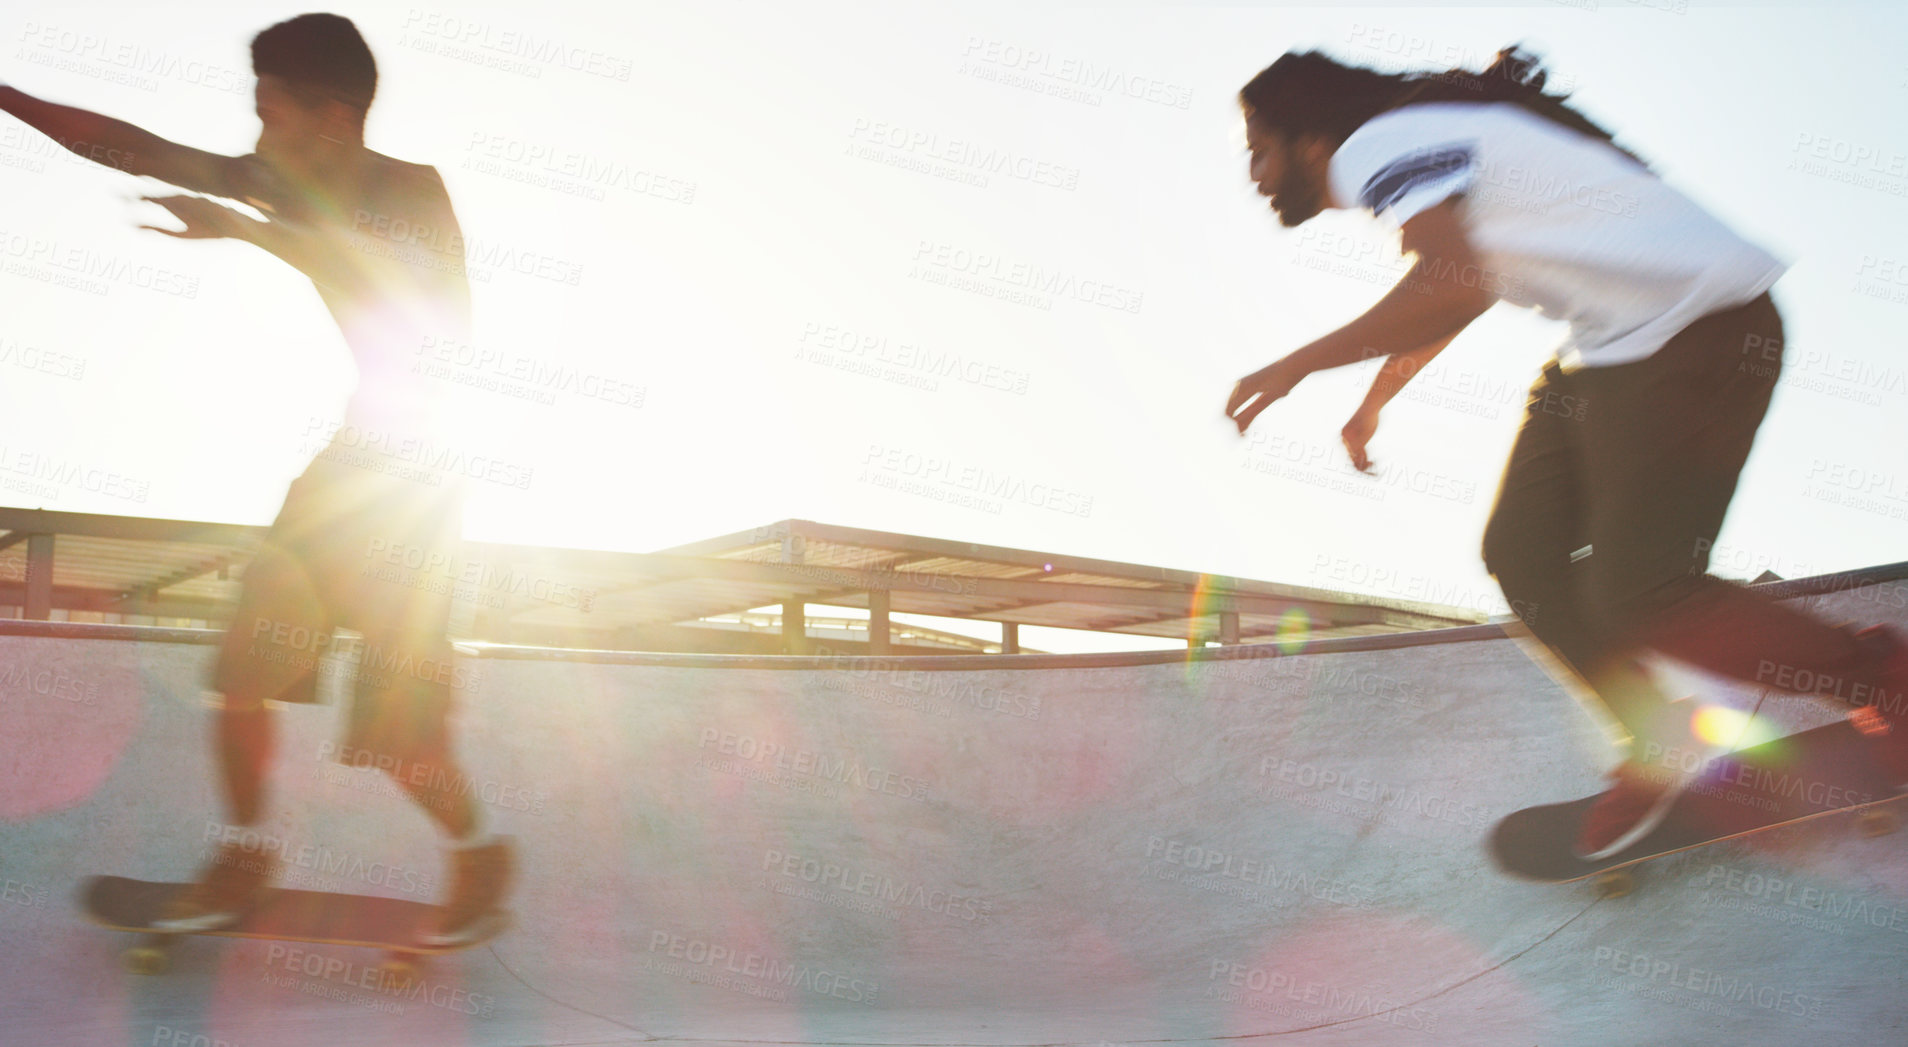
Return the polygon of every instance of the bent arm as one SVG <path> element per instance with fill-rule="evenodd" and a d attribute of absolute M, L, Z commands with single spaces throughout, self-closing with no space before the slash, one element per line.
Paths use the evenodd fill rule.
<path fill-rule="evenodd" d="M 1484 268 L 1466 238 L 1456 212 L 1460 198 L 1453 197 L 1416 215 L 1403 225 L 1403 249 L 1418 259 L 1406 276 L 1366 312 L 1344 326 L 1304 346 L 1238 382 L 1226 408 L 1242 435 L 1258 415 L 1312 373 L 1369 359 L 1375 355 L 1394 357 L 1424 351 L 1428 360 L 1434 344 L 1440 349 L 1498 300 L 1494 286 L 1502 280 Z"/>
<path fill-rule="evenodd" d="M 1455 197 L 1421 213 L 1403 226 L 1403 249 L 1419 256 L 1407 276 L 1366 312 L 1343 327 L 1293 352 L 1294 363 L 1305 373 L 1347 365 L 1378 355 L 1398 357 L 1426 351 L 1426 361 L 1495 302 L 1493 274 L 1484 269 L 1465 237 L 1455 214 Z"/>
<path fill-rule="evenodd" d="M 239 159 L 176 144 L 131 124 L 90 111 L 48 102 L 10 87 L 0 86 L 0 108 L 82 158 L 135 175 L 154 177 L 193 192 L 232 197 L 233 173 Z"/>
<path fill-rule="evenodd" d="M 1375 416 L 1418 373 L 1457 336 L 1453 333 L 1406 352 L 1392 354 L 1379 370 L 1359 409 L 1360 413 Z"/>

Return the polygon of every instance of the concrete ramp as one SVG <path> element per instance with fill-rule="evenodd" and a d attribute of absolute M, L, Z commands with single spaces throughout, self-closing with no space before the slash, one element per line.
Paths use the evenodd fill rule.
<path fill-rule="evenodd" d="M 488 947 L 438 959 L 408 991 L 383 983 L 371 951 L 191 938 L 159 978 L 122 973 L 115 957 L 133 938 L 86 924 L 71 903 L 75 883 L 91 873 L 183 878 L 222 829 L 208 751 L 207 634 L 22 623 L 0 639 L 0 1022 L 7 1043 L 175 1045 L 1025 1044 L 1551 1045 L 1899 1042 L 1908 1019 L 1901 970 L 1908 943 L 1908 834 L 1865 840 L 1837 817 L 1656 863 L 1632 896 L 1510 881 L 1489 866 L 1482 839 L 1512 809 L 1591 793 L 1611 757 L 1594 721 L 1495 628 L 1325 643 L 1303 653 L 1238 648 L 1183 655 L 760 659 L 484 649 L 460 661 L 467 788 L 522 849 L 515 928 Z M 273 816 L 258 845 L 279 851 L 296 886 L 434 899 L 443 868 L 430 824 L 377 773 L 333 761 L 340 711 L 322 706 L 285 709 Z M 1833 619 L 1908 622 L 1908 595 L 1894 573 L 1806 600 Z M 1761 716 L 1782 732 L 1834 718 L 1805 700 L 1767 697 Z M 1701 682 L 1706 700 L 1754 709 L 1760 695 Z"/>

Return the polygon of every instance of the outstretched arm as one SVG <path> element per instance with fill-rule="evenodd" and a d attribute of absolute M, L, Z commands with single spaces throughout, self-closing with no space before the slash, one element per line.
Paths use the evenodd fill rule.
<path fill-rule="evenodd" d="M 1390 356 L 1380 368 L 1363 402 L 1341 431 L 1341 437 L 1355 467 L 1362 471 L 1369 471 L 1370 461 L 1365 449 L 1377 427 L 1381 409 L 1418 373 L 1455 338 L 1454 333 L 1411 351 Z"/>
<path fill-rule="evenodd" d="M 235 197 L 239 159 L 173 143 L 131 124 L 82 109 L 51 103 L 7 86 L 0 86 L 0 108 L 83 158 L 136 175 L 154 177 L 194 192 Z"/>
<path fill-rule="evenodd" d="M 1417 215 L 1403 226 L 1403 248 L 1419 257 L 1405 278 L 1360 317 L 1238 382 L 1226 408 L 1242 435 L 1263 409 L 1289 393 L 1296 384 L 1311 373 L 1369 359 L 1372 355 L 1399 356 L 1439 342 L 1440 348 L 1497 300 L 1491 274 L 1483 269 L 1463 233 L 1455 212 L 1455 197 Z"/>
<path fill-rule="evenodd" d="M 139 227 L 183 239 L 231 238 L 251 243 L 277 256 L 322 285 L 351 290 L 362 274 L 353 269 L 344 253 L 327 241 L 321 229 L 278 221 L 260 221 L 209 199 L 191 196 L 143 197 L 164 208 L 184 224 L 184 229 L 169 229 L 149 224 Z"/>

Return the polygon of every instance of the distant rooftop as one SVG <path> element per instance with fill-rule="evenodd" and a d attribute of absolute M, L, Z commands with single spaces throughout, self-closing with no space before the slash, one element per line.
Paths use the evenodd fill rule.
<path fill-rule="evenodd" d="M 1175 639 L 1197 645 L 1369 635 L 1480 623 L 1485 616 L 1467 609 L 1075 556 L 791 520 L 647 554 L 469 542 L 453 562 L 397 571 L 408 584 L 422 584 L 421 572 L 435 572 L 459 599 L 453 633 L 472 640 L 592 649 L 764 653 L 836 652 L 918 654 L 1017 652 L 1020 625 Z M 232 615 L 244 571 L 265 532 L 264 527 L 0 507 L 0 617 L 222 628 Z M 997 623 L 997 642 L 891 621 L 896 613 Z M 868 619 L 807 614 L 810 606 L 865 609 Z"/>

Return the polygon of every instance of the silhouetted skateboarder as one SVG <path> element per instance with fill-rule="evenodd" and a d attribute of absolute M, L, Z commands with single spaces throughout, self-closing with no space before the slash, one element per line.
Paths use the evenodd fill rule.
<path fill-rule="evenodd" d="M 1532 60 L 1511 47 L 1485 71 L 1387 76 L 1310 53 L 1286 53 L 1241 89 L 1254 180 L 1285 227 L 1299 226 L 1325 209 L 1365 209 L 1396 230 L 1416 262 L 1402 282 L 1354 321 L 1238 382 L 1226 408 L 1240 431 L 1311 372 L 1387 356 L 1369 395 L 1341 436 L 1360 470 L 1382 406 L 1460 331 L 1500 299 L 1569 322 L 1568 340 L 1535 385 L 1483 539 L 1484 560 L 1525 627 L 1590 688 L 1629 734 L 1629 754 L 1586 822 L 1576 850 L 1586 858 L 1613 855 L 1651 831 L 1709 748 L 1672 709 L 1636 658 L 1650 648 L 1726 677 L 1850 702 L 1896 780 L 1908 779 L 1901 750 L 1908 711 L 1908 645 L 1891 629 L 1846 632 L 1707 574 L 1708 557 L 1781 367 L 1782 322 L 1767 292 L 1785 267 L 1665 184 L 1605 132 L 1551 95 Z"/>
<path fill-rule="evenodd" d="M 220 653 L 214 683 L 224 699 L 217 723 L 217 748 L 232 824 L 193 888 L 181 893 L 158 926 L 180 932 L 234 924 L 269 883 L 279 862 L 259 836 L 265 768 L 274 748 L 274 726 L 266 700 L 310 700 L 320 655 L 334 625 L 355 629 L 365 638 L 362 666 L 340 759 L 383 766 L 441 828 L 452 847 L 452 882 L 437 925 L 423 944 L 452 945 L 498 904 L 512 873 L 512 847 L 486 831 L 452 752 L 446 726 L 456 677 L 447 631 L 450 595 L 380 579 L 365 570 L 374 550 L 453 551 L 462 537 L 459 472 L 432 467 L 421 449 L 441 440 L 441 399 L 408 368 L 427 338 L 469 339 L 469 295 L 458 225 L 437 171 L 366 149 L 362 129 L 378 81 L 373 56 L 351 22 L 335 15 L 308 14 L 271 26 L 251 42 L 260 133 L 255 153 L 240 158 L 218 155 L 172 143 L 131 125 L 0 87 L 0 107 L 82 156 L 198 193 L 241 201 L 269 216 L 264 222 L 199 196 L 150 197 L 185 224 L 174 237 L 243 239 L 272 253 L 309 277 L 340 327 L 361 375 L 344 420 L 290 491 L 257 556 L 245 571 L 239 607 Z"/>

